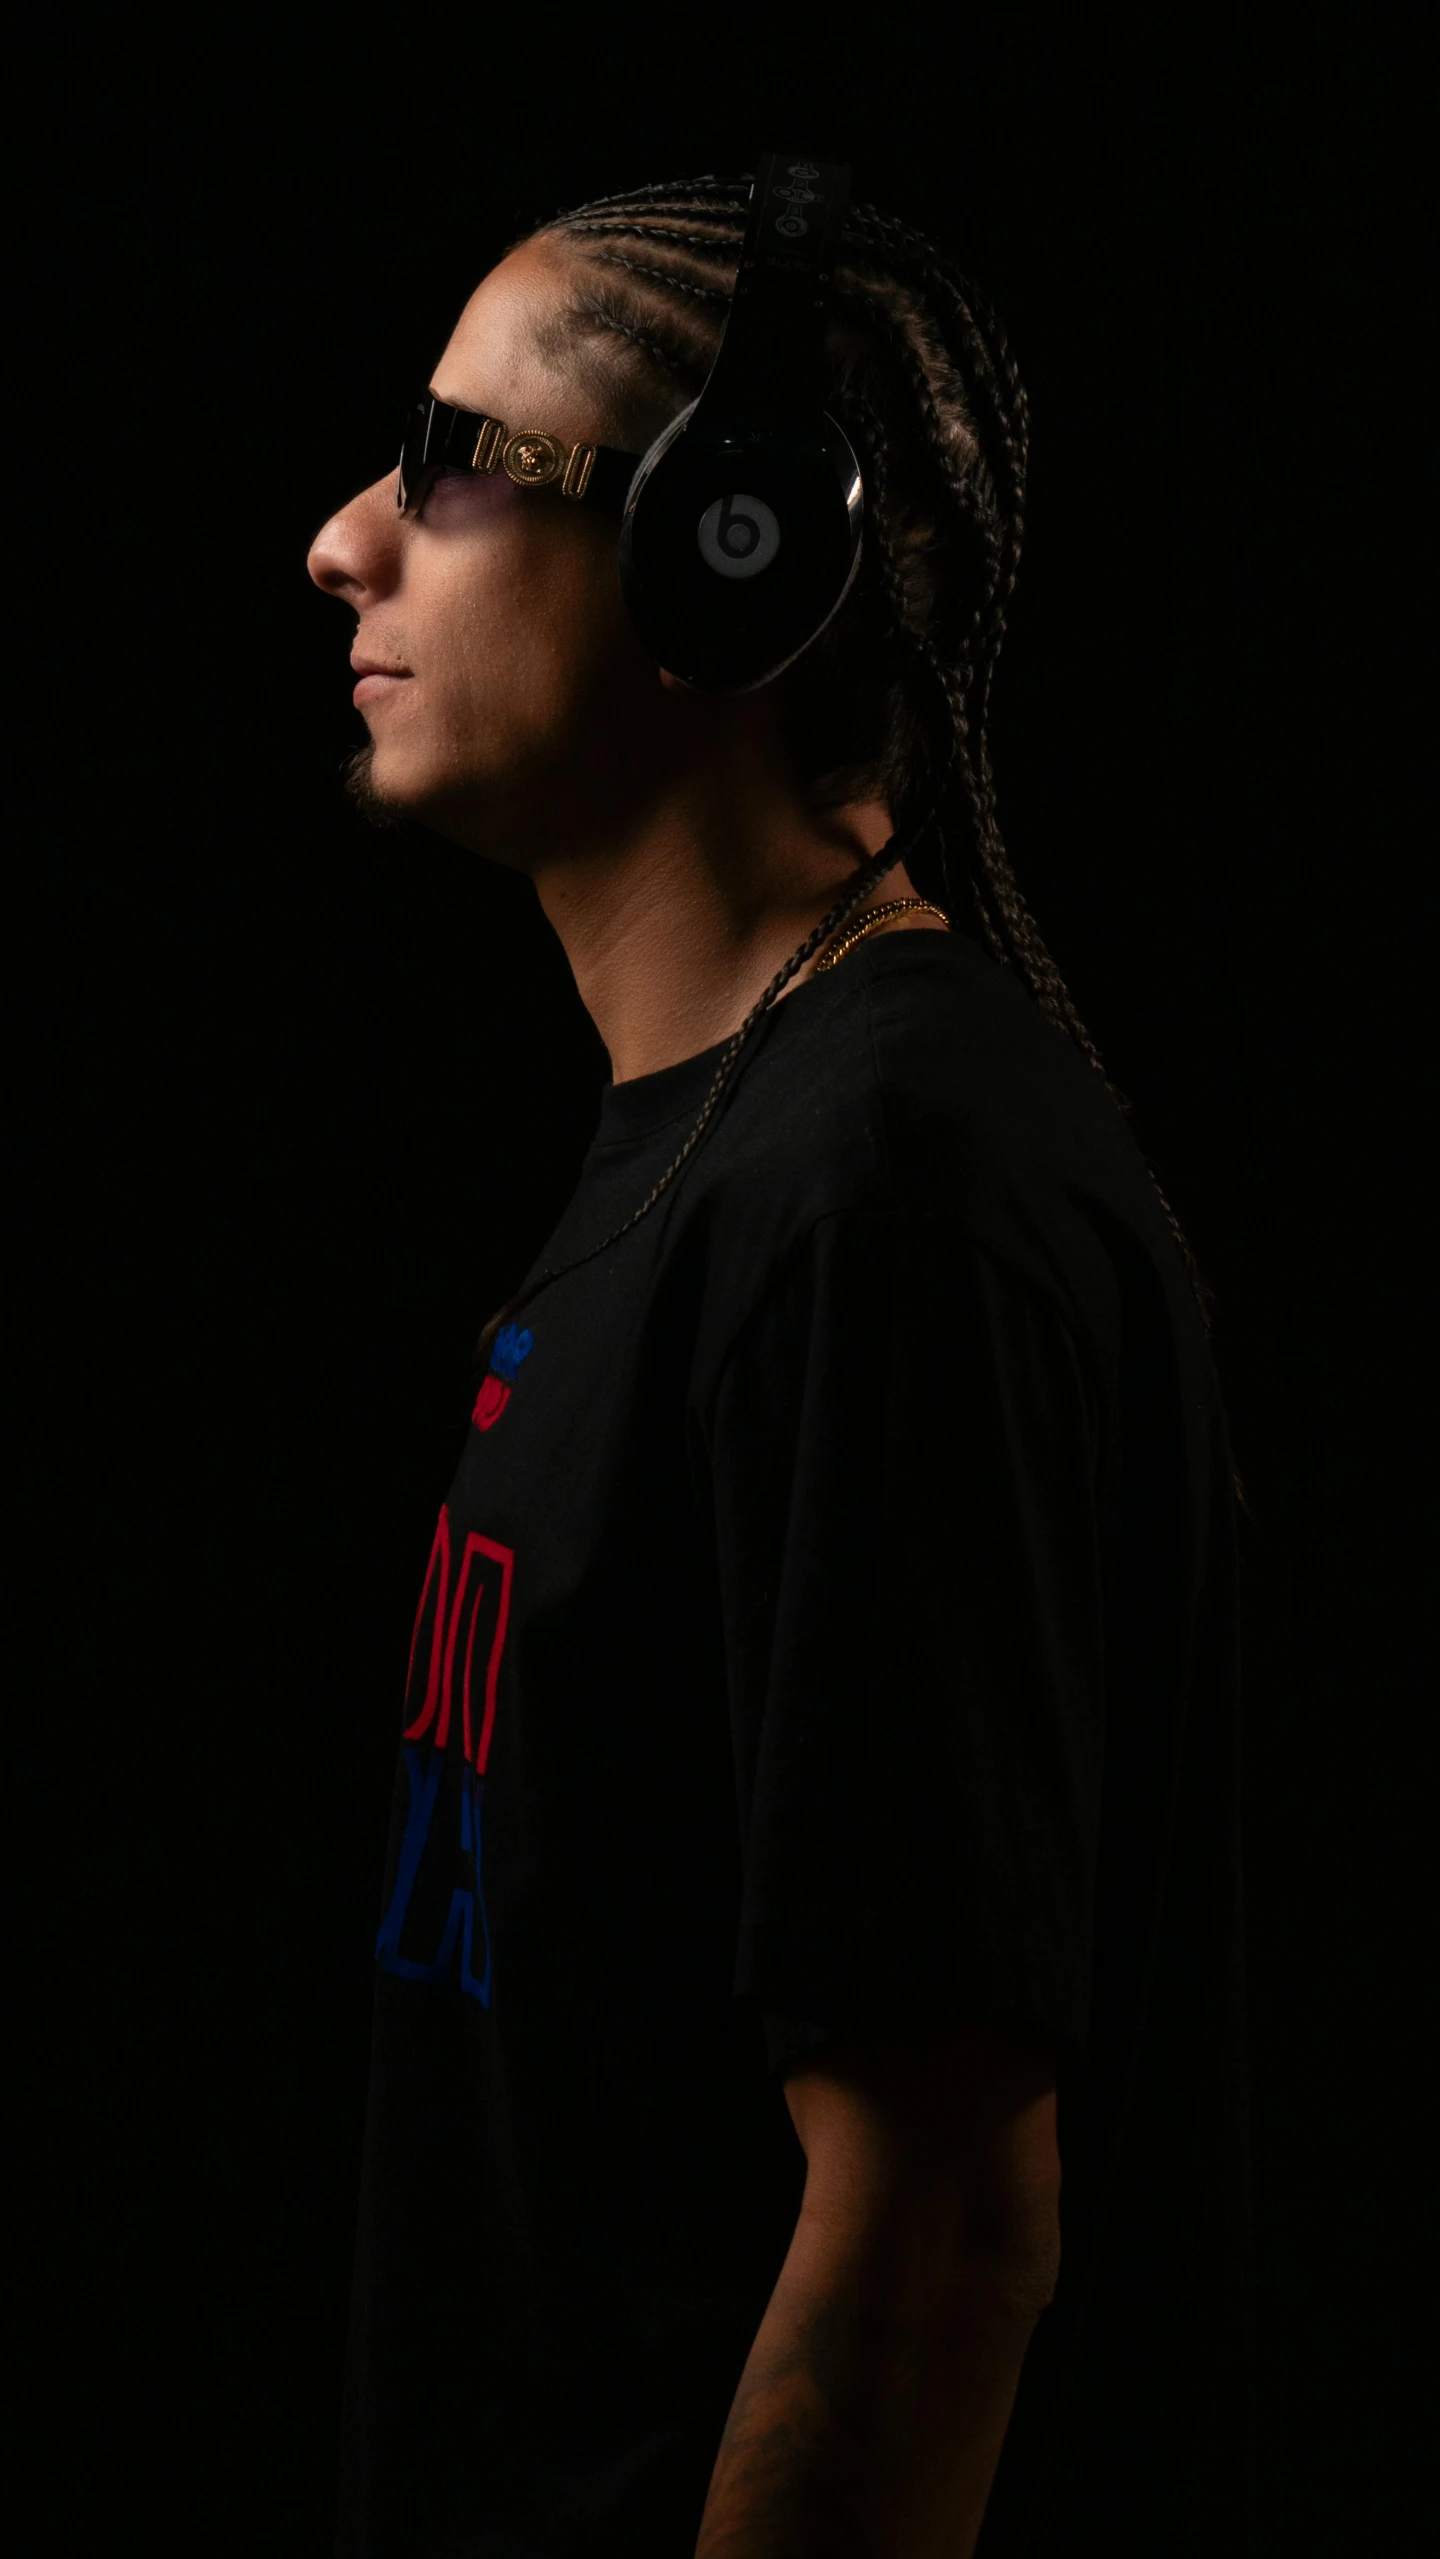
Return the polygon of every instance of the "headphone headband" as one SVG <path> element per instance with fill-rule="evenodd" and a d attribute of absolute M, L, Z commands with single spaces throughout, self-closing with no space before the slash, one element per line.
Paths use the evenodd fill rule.
<path fill-rule="evenodd" d="M 778 420 L 797 414 L 813 419 L 824 398 L 823 342 L 829 283 L 849 192 L 849 167 L 769 152 L 761 157 L 754 184 L 733 296 L 716 358 L 695 414 L 709 425 L 743 415 Z"/>
<path fill-rule="evenodd" d="M 830 279 L 848 197 L 849 168 L 791 153 L 764 154 L 753 185 L 734 290 L 717 354 L 699 398 L 666 429 L 643 459 L 631 486 L 621 530 L 620 572 L 630 617 L 662 666 L 700 690 L 750 691 L 772 680 L 816 639 L 846 595 L 858 565 L 864 497 L 858 464 L 844 432 L 825 410 L 824 338 Z"/>

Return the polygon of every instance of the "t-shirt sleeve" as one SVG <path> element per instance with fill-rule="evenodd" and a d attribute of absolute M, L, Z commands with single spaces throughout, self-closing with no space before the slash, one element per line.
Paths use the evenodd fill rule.
<path fill-rule="evenodd" d="M 733 1343 L 714 1393 L 707 1436 L 744 1869 L 734 1990 L 764 2014 L 772 2066 L 811 2048 L 836 2026 L 978 2010 L 1082 2050 L 1088 2023 L 1104 1726 L 1101 1565 L 1096 1492 L 1102 1405 L 1095 1378 L 1059 1305 L 1035 1282 L 956 1231 L 924 1217 L 847 1211 L 822 1219 L 790 1258 Z"/>

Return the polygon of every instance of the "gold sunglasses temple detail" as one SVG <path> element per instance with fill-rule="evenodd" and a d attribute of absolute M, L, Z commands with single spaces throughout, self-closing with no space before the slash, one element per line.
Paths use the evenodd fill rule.
<path fill-rule="evenodd" d="M 486 418 L 479 429 L 470 466 L 479 473 L 493 473 L 499 461 L 506 439 L 506 429 L 498 419 Z"/>
<path fill-rule="evenodd" d="M 571 500 L 583 499 L 588 488 L 599 450 L 594 444 L 579 443 L 572 448 L 561 475 L 562 448 L 557 439 L 534 430 L 509 435 L 503 421 L 488 416 L 480 423 L 471 458 L 471 468 L 478 473 L 493 474 L 503 461 L 508 476 L 523 486 L 542 486 L 561 476 L 561 494 Z"/>

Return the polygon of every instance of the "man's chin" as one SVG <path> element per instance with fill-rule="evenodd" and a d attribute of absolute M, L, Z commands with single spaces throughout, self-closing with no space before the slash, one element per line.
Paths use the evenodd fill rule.
<path fill-rule="evenodd" d="M 461 792 L 402 788 L 386 775 L 383 756 L 373 740 L 353 752 L 341 766 L 344 789 L 353 806 L 368 824 L 387 831 L 417 826 L 510 868 L 527 866 L 516 859 L 515 842 L 524 840 L 524 828 L 516 826 L 514 812 L 498 794 L 477 791 L 473 785 Z"/>
<path fill-rule="evenodd" d="M 396 829 L 412 821 L 415 813 L 406 808 L 402 802 L 387 795 L 375 775 L 376 747 L 373 740 L 353 752 L 342 765 L 342 780 L 347 797 L 367 823 L 377 828 Z"/>

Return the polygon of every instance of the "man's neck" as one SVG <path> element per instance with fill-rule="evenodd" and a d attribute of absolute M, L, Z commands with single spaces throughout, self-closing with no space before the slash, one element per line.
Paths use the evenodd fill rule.
<path fill-rule="evenodd" d="M 723 1040 L 737 1029 L 773 975 L 842 894 L 846 882 L 894 832 L 887 809 L 878 800 L 815 813 L 796 796 L 719 793 L 712 788 L 659 805 L 621 843 L 588 845 L 550 858 L 533 873 L 542 908 L 566 949 L 581 996 L 609 1054 L 616 1084 L 671 1066 Z M 916 893 L 901 863 L 877 885 L 867 904 Z M 812 960 L 791 985 L 811 974 Z"/>

